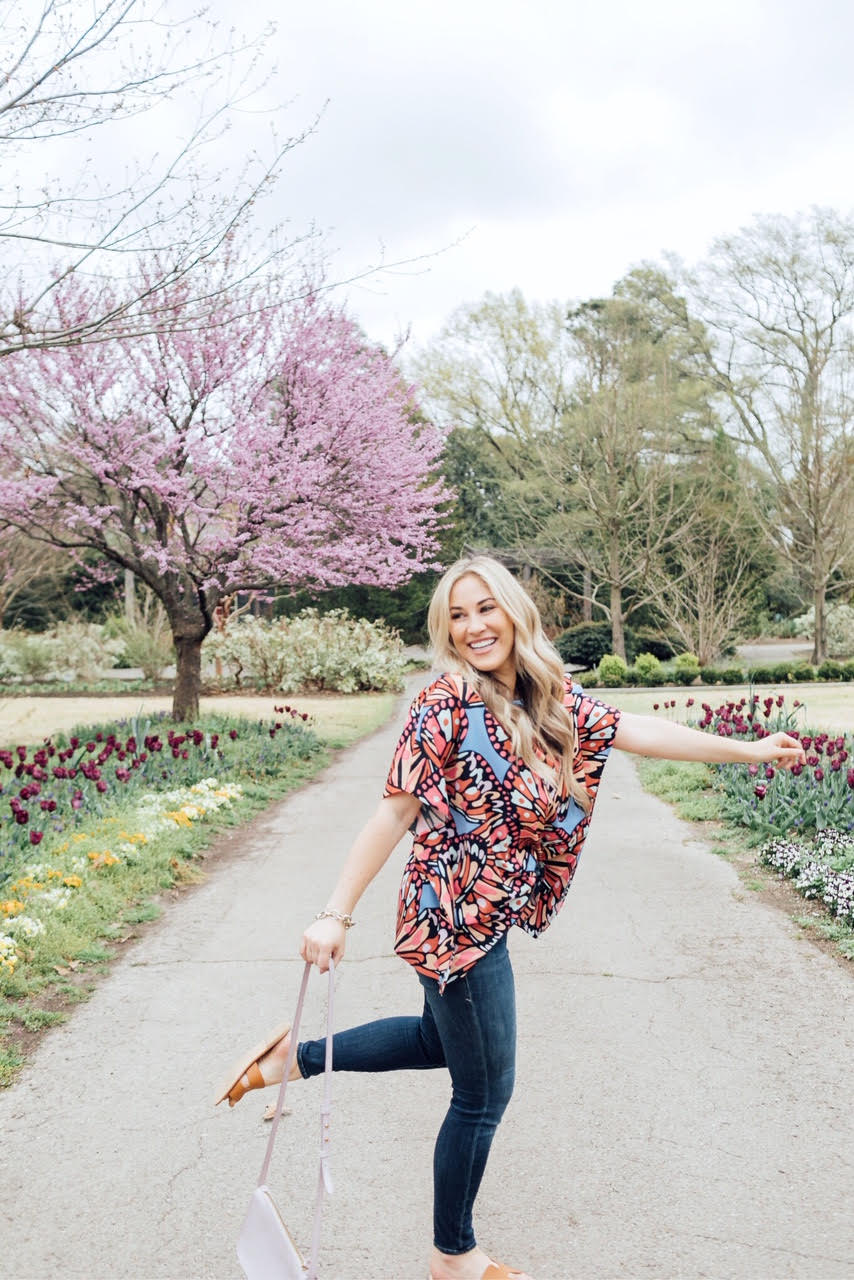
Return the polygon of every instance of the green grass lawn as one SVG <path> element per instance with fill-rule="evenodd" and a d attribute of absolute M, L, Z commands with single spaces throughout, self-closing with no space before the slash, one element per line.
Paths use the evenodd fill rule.
<path fill-rule="evenodd" d="M 309 714 L 317 734 L 332 747 L 346 746 L 376 729 L 391 716 L 397 695 L 390 693 L 307 695 L 224 695 L 202 698 L 199 705 L 202 716 L 215 712 L 267 721 L 273 718 L 274 705 L 287 704 Z M 69 731 L 76 726 L 137 715 L 142 717 L 171 710 L 171 699 L 167 696 L 111 696 L 104 697 L 65 696 L 0 697 L 0 748 L 41 742 L 46 736 Z"/>

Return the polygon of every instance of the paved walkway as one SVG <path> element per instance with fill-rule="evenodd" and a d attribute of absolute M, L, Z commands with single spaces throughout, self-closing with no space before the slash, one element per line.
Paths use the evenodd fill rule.
<path fill-rule="evenodd" d="M 560 920 L 542 939 L 512 938 L 520 1011 L 518 1090 L 495 1144 L 478 1215 L 480 1239 L 495 1256 L 528 1267 L 537 1280 L 609 1280 L 616 1277 L 847 1280 L 854 1278 L 854 1109 L 851 1105 L 854 1022 L 852 976 L 807 943 L 786 918 L 743 894 L 735 875 L 659 802 L 641 793 L 630 761 L 614 752 L 578 878 Z M 230 841 L 232 849 L 203 886 L 177 902 L 65 1025 L 50 1033 L 21 1082 L 0 1097 L 0 1272 L 10 1280 L 238 1280 L 233 1244 L 261 1160 L 266 1133 L 259 1094 L 230 1111 L 211 1107 L 212 1085 L 234 1054 L 291 1009 L 302 963 L 294 956 L 300 929 L 323 901 L 349 837 L 372 809 L 397 732 L 395 724 L 344 755 L 320 778 Z M 326 1215 L 323 1276 L 337 1280 L 423 1280 L 429 1228 L 430 1152 L 446 1102 L 447 1080 L 439 1073 L 336 1077 L 334 1125 L 336 1193 Z M 419 1006 L 418 984 L 389 948 L 400 849 L 361 905 L 337 994 L 340 1025 Z M 296 1228 L 309 1226 L 320 1082 L 293 1089 L 294 1114 L 283 1126 L 271 1183 Z M 321 1026 L 322 983 L 316 981 L 306 1026 Z"/>

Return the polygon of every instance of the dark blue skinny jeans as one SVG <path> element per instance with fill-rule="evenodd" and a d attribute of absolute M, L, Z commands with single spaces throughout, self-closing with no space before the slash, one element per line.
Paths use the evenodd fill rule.
<path fill-rule="evenodd" d="M 425 993 L 422 1016 L 384 1018 L 333 1035 L 333 1065 L 335 1070 L 373 1072 L 448 1067 L 452 1089 L 450 1106 L 438 1135 L 434 1152 L 434 1245 L 445 1254 L 462 1254 L 476 1247 L 471 1215 L 494 1135 L 511 1095 L 514 1081 L 516 1029 L 514 981 L 505 936 L 464 975 L 449 983 L 440 996 L 436 980 L 418 975 Z M 323 1073 L 325 1040 L 301 1041 L 296 1057 L 303 1078 Z"/>

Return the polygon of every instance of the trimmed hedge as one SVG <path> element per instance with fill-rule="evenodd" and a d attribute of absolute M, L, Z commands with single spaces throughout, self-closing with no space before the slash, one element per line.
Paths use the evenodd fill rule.
<path fill-rule="evenodd" d="M 582 666 L 592 669 L 598 665 L 602 658 L 612 652 L 612 634 L 610 621 L 598 621 L 578 624 L 562 632 L 553 642 L 564 662 Z M 627 660 L 631 664 L 642 651 L 648 653 L 663 661 L 667 661 L 675 655 L 679 647 L 679 642 L 649 628 L 634 629 L 626 626 L 625 637 Z"/>

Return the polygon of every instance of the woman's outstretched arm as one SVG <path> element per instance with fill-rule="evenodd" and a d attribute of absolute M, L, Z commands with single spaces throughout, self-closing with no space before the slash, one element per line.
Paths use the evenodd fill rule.
<path fill-rule="evenodd" d="M 751 763 L 774 762 L 781 768 L 789 769 L 797 762 L 804 762 L 805 754 L 799 742 L 786 733 L 780 732 L 761 738 L 750 740 L 707 733 L 672 722 L 635 714 L 622 712 L 613 741 L 615 747 L 636 754 L 659 758 L 714 763 Z"/>
<path fill-rule="evenodd" d="M 359 833 L 351 847 L 326 907 L 345 915 L 351 914 L 366 888 L 384 865 L 393 850 L 411 825 L 420 807 L 420 801 L 409 793 L 401 792 L 383 798 L 370 818 Z M 328 970 L 330 957 L 337 965 L 345 950 L 346 929 L 343 923 L 332 917 L 313 922 L 304 932 L 301 947 L 302 959 L 315 963 L 322 973 Z"/>

